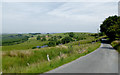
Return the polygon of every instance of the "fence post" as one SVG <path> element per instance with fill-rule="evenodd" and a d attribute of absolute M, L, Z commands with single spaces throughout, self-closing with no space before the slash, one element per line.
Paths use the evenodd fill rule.
<path fill-rule="evenodd" d="M 48 54 L 47 53 L 47 58 L 50 63 L 50 59 Z"/>

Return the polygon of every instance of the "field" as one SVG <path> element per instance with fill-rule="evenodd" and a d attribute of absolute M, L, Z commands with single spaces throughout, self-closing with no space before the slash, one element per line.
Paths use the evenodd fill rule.
<path fill-rule="evenodd" d="M 2 45 L 4 46 L 17 44 L 22 43 L 25 41 L 27 41 L 29 37 L 21 34 L 3 34 L 2 37 Z"/>
<path fill-rule="evenodd" d="M 18 44 L 4 46 L 0 46 L 2 47 L 2 67 L 3 73 L 43 73 L 50 70 L 67 63 L 74 60 L 91 52 L 98 48 L 100 46 L 100 42 L 97 40 L 99 39 L 96 34 L 88 33 L 58 33 L 54 34 L 34 34 L 36 35 L 30 34 L 22 34 L 29 37 L 27 41 L 22 42 Z M 45 46 L 43 45 L 48 45 L 48 47 L 41 48 L 37 48 L 37 46 Z M 47 55 L 49 55 L 49 59 L 51 60 L 48 60 Z M 67 38 L 67 39 L 64 38 L 68 37 Z M 94 42 L 97 41 L 99 42 Z"/>

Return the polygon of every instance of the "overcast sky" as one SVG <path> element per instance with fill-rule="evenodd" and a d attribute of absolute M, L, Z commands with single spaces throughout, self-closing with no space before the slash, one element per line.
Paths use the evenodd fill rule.
<path fill-rule="evenodd" d="M 3 11 L 2 9 L 3 15 L 2 14 L 3 18 L 3 33 L 21 33 L 38 32 L 65 32 L 69 31 L 78 32 L 96 32 L 103 20 L 109 16 L 116 15 L 118 14 L 118 3 L 116 2 L 4 2 L 3 5 Z"/>

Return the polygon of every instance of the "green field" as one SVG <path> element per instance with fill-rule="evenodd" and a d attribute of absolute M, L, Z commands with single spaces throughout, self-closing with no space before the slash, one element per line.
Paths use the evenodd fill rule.
<path fill-rule="evenodd" d="M 71 36 L 69 34 L 70 33 L 58 33 L 54 34 L 39 34 L 35 35 L 27 34 L 23 34 L 29 37 L 30 38 L 26 41 L 18 44 L 5 46 L 1 46 L 2 48 L 2 69 L 4 73 L 43 73 L 50 70 L 67 63 L 87 54 L 93 51 L 99 47 L 100 45 L 100 41 L 92 43 L 92 41 L 97 41 L 95 40 L 99 39 L 95 34 L 91 33 L 74 33 L 74 36 L 69 37 L 71 38 L 71 41 L 67 40 L 67 43 L 63 44 L 61 44 L 61 42 L 64 42 L 63 38 Z M 50 43 L 48 42 L 51 42 L 51 39 L 53 43 L 56 39 L 56 43 L 60 40 L 60 45 L 58 45 L 56 44 L 55 45 L 43 48 L 34 48 L 33 50 L 33 47 L 46 45 Z M 45 41 L 41 40 L 37 40 L 37 37 L 39 36 L 46 39 Z M 47 56 L 48 54 L 50 58 L 50 61 L 48 61 Z M 60 37 L 61 35 L 61 39 Z M 52 40 L 53 39 L 55 40 Z"/>

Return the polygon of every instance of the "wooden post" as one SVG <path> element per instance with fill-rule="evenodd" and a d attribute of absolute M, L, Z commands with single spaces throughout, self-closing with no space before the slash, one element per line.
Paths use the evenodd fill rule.
<path fill-rule="evenodd" d="M 48 54 L 47 53 L 47 58 L 50 63 L 50 59 Z"/>

